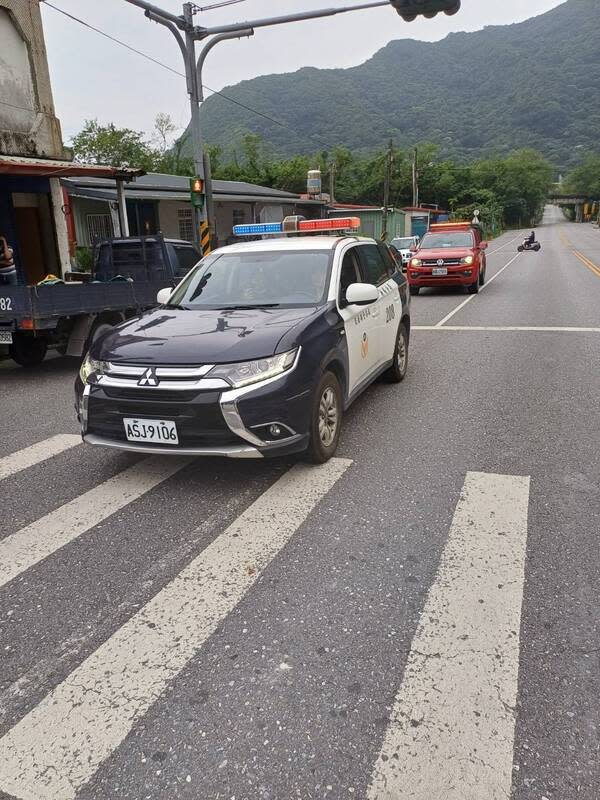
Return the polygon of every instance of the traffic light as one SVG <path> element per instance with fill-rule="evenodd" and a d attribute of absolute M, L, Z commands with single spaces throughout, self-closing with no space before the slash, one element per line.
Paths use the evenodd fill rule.
<path fill-rule="evenodd" d="M 205 198 L 204 189 L 204 182 L 200 177 L 190 178 L 190 186 L 191 202 L 193 207 L 200 209 L 204 207 Z"/>
<path fill-rule="evenodd" d="M 423 16 L 429 18 L 435 17 L 438 13 L 443 12 L 450 16 L 456 14 L 460 10 L 461 4 L 460 0 L 390 0 L 391 5 L 395 8 L 398 14 L 407 22 L 412 22 L 419 16 Z"/>

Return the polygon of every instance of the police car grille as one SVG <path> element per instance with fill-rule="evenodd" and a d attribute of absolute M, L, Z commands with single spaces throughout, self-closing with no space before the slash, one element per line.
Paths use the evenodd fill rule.
<path fill-rule="evenodd" d="M 186 366 L 158 365 L 154 366 L 142 365 L 109 363 L 103 375 L 99 380 L 99 384 L 108 393 L 116 393 L 109 396 L 123 397 L 127 395 L 132 399 L 143 397 L 149 398 L 154 395 L 158 398 L 165 400 L 170 393 L 179 400 L 184 400 L 186 394 L 190 400 L 200 391 L 216 387 L 210 385 L 208 375 L 214 365 Z"/>
<path fill-rule="evenodd" d="M 191 402 L 198 396 L 198 390 L 183 390 L 173 391 L 157 389 L 143 389 L 136 386 L 135 388 L 125 389 L 118 388 L 104 387 L 104 392 L 107 397 L 118 400 L 132 400 L 153 401 L 161 403 L 166 403 Z"/>

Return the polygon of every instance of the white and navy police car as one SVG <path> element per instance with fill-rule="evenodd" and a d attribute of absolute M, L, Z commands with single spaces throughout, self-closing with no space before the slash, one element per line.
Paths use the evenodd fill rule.
<path fill-rule="evenodd" d="M 393 382 L 403 381 L 407 370 L 410 327 L 410 301 L 406 280 L 385 244 L 351 235 L 361 224 L 357 218 L 306 221 L 290 217 L 283 222 L 235 227 L 236 237 L 279 233 L 280 237 L 238 243 L 214 251 L 189 272 L 176 289 L 159 293 L 160 306 L 107 332 L 92 344 L 76 382 L 76 406 L 85 442 L 138 452 L 243 457 L 260 457 L 306 451 L 312 462 L 324 462 L 336 452 L 344 411 L 381 374 Z M 291 232 L 323 235 L 281 237 L 282 232 Z"/>

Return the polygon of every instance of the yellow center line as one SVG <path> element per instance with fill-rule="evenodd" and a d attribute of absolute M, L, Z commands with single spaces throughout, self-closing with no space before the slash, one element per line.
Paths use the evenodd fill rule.
<path fill-rule="evenodd" d="M 575 255 L 586 267 L 598 277 L 600 277 L 600 268 L 584 255 L 575 249 L 574 252 Z"/>
<path fill-rule="evenodd" d="M 566 235 L 561 231 L 559 234 L 561 241 L 567 246 L 572 249 L 573 254 L 594 274 L 598 277 L 600 277 L 600 267 L 593 262 L 593 261 L 576 249 L 574 247 Z"/>

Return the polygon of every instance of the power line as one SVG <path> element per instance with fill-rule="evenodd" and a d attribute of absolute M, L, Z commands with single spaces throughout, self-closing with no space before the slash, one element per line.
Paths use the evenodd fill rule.
<path fill-rule="evenodd" d="M 185 74 L 142 51 L 92 25 L 59 7 L 47 0 L 40 0 L 47 6 L 89 29 L 132 52 L 144 58 L 178 76 L 185 78 Z M 295 136 L 301 139 L 303 135 L 288 124 L 227 95 L 204 84 L 203 88 L 227 101 L 292 132 Z M 332 151 L 336 146 L 325 140 L 318 134 L 303 134 L 308 138 L 318 142 L 320 147 L 325 146 Z M 388 120 L 383 120 L 388 124 Z"/>

